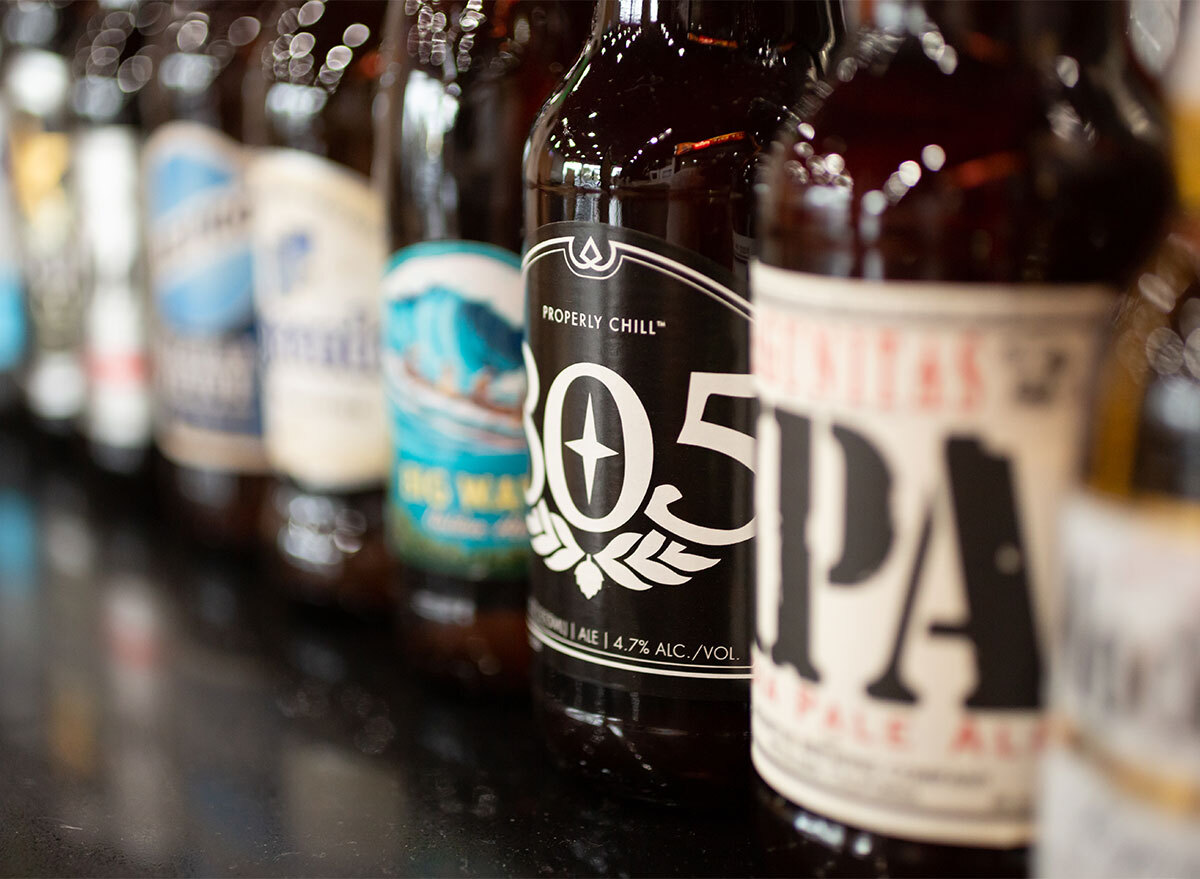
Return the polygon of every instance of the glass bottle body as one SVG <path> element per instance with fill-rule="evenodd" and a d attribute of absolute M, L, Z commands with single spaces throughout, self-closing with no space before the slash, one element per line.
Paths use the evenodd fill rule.
<path fill-rule="evenodd" d="M 760 422 L 760 511 L 777 509 L 784 526 L 761 541 L 757 645 L 764 665 L 755 690 L 755 765 L 791 798 L 761 787 L 763 827 L 778 870 L 854 874 L 1023 873 L 1033 761 L 1039 739 L 1038 688 L 1049 580 L 1044 562 L 1059 498 L 1072 469 L 1108 295 L 1145 253 L 1172 197 L 1160 117 L 1151 92 L 1125 65 L 1111 8 L 1076 4 L 928 6 L 884 7 L 833 64 L 834 76 L 805 96 L 776 151 L 763 187 L 762 238 L 754 288 L 763 330 L 754 348 L 765 410 Z M 933 721 L 921 742 L 969 729 L 988 702 L 1006 751 L 980 751 L 1012 801 L 1009 811 L 980 804 L 977 830 L 921 815 L 948 794 L 899 779 L 893 770 L 910 758 L 904 730 L 923 723 L 963 686 L 962 727 Z M 992 612 L 992 627 L 1024 646 L 985 692 L 988 646 L 972 615 L 984 614 L 972 584 L 992 576 L 1012 578 L 1007 595 L 1030 595 Z M 789 735 L 854 753 L 866 767 L 857 786 L 836 772 L 824 780 L 833 793 L 813 806 L 814 780 L 782 743 Z M 844 498 L 835 503 L 820 469 L 801 486 L 797 476 L 822 455 L 844 455 Z M 951 653 L 926 666 L 926 645 L 965 644 L 979 660 L 959 681 Z M 831 626 L 837 595 L 858 601 L 858 636 Z M 960 482 L 985 435 L 989 478 Z M 857 724 L 841 740 L 826 713 L 835 703 Z M 819 733 L 796 706 L 782 707 L 796 693 L 826 721 Z M 1044 430 L 1044 444 L 1026 449 L 1008 427 L 1022 422 L 1026 434 Z M 946 597 L 966 606 L 966 623 L 944 624 Z M 960 765 L 948 754 L 922 753 L 923 766 Z M 892 621 L 890 586 L 894 579 L 904 616 Z M 1020 555 L 985 557 L 994 538 Z M 800 349 L 798 332 L 811 333 L 811 359 L 793 354 Z M 843 637 L 859 644 L 853 659 L 831 645 Z M 989 528 L 971 531 L 972 516 L 990 508 Z M 1116 107 L 1114 93 L 1138 107 L 1135 120 Z M 866 805 L 885 777 L 896 782 L 881 799 Z M 985 495 L 994 476 L 1005 503 Z M 961 546 L 940 530 L 951 517 Z M 1062 458 L 1032 485 L 1027 475 Z M 1057 382 L 1040 374 L 1052 359 Z M 967 814 L 961 802 L 946 814 Z"/>
<path fill-rule="evenodd" d="M 150 59 L 140 52 L 146 36 L 138 22 L 145 24 L 162 11 L 150 5 L 132 4 L 124 8 L 101 5 L 87 21 L 76 42 L 73 59 L 72 103 L 78 122 L 73 137 L 74 194 L 78 207 L 78 242 L 80 250 L 80 281 L 87 301 L 83 337 L 87 393 L 82 426 L 93 462 L 106 472 L 149 479 L 152 441 L 148 311 L 140 173 L 141 132 L 136 97 L 149 77 Z"/>
<path fill-rule="evenodd" d="M 386 471 L 386 442 L 379 368 L 379 282 L 383 264 L 383 212 L 379 197 L 370 187 L 371 146 L 362 133 L 370 124 L 385 6 L 371 1 L 316 6 L 280 3 L 274 30 L 261 38 L 246 84 L 246 141 L 257 148 L 249 173 L 249 188 L 254 205 L 255 303 L 262 363 L 262 397 L 265 452 L 275 473 L 262 515 L 263 548 L 274 579 L 286 592 L 305 601 L 367 613 L 387 607 L 390 570 L 383 541 L 381 487 Z"/>
<path fill-rule="evenodd" d="M 160 475 L 167 506 L 187 532 L 207 543 L 244 550 L 254 543 L 265 484 L 253 311 L 253 276 L 249 243 L 249 211 L 244 182 L 246 156 L 242 144 L 242 85 L 251 45 L 261 29 L 260 4 L 254 2 L 176 3 L 171 20 L 148 48 L 155 73 L 140 95 L 140 111 L 148 133 L 143 162 L 149 275 L 153 307 L 155 439 L 165 459 Z"/>
<path fill-rule="evenodd" d="M 531 377 L 526 426 L 535 463 L 530 494 L 535 534 L 529 624 L 536 649 L 533 699 L 549 748 L 560 763 L 621 792 L 658 800 L 709 802 L 744 791 L 747 779 L 748 609 L 751 557 L 752 407 L 742 383 L 748 370 L 748 321 L 742 303 L 753 216 L 742 181 L 808 78 L 834 29 L 827 9 L 813 4 L 700 4 L 668 9 L 600 3 L 586 50 L 533 125 L 526 157 L 527 321 Z"/>
<path fill-rule="evenodd" d="M 72 184 L 71 138 L 75 120 L 71 103 L 70 38 L 79 23 L 81 7 L 57 2 L 11 4 L 4 18 L 6 43 L 4 63 L 7 112 L 6 127 L 22 281 L 30 334 L 22 380 L 25 401 L 35 423 L 53 437 L 71 437 L 84 404 L 85 386 L 82 357 L 83 316 L 86 305 L 76 257 L 76 205 Z"/>
<path fill-rule="evenodd" d="M 1098 375 L 1099 390 L 1093 411 L 1086 482 L 1064 505 L 1061 547 L 1063 591 L 1046 694 L 1052 730 L 1042 762 L 1036 874 L 1055 877 L 1079 874 L 1105 876 L 1186 873 L 1198 855 L 1196 816 L 1174 805 L 1196 788 L 1197 733 L 1185 691 L 1172 683 L 1194 679 L 1197 667 L 1188 645 L 1195 642 L 1200 551 L 1200 427 L 1194 414 L 1200 410 L 1200 323 L 1200 231 L 1194 214 L 1180 221 L 1126 295 L 1110 336 Z"/>
<path fill-rule="evenodd" d="M 520 423 L 521 338 L 521 154 L 531 122 L 585 36 L 576 26 L 580 4 L 533 2 L 472 4 L 464 9 L 446 2 L 420 2 L 397 8 L 389 26 L 390 66 L 386 116 L 381 120 L 379 168 L 387 196 L 391 259 L 385 281 L 385 376 L 394 454 L 388 497 L 389 538 L 399 563 L 400 618 L 406 649 L 412 661 L 430 674 L 487 690 L 518 690 L 527 680 L 528 650 L 523 621 L 528 550 L 521 489 L 528 465 Z"/>

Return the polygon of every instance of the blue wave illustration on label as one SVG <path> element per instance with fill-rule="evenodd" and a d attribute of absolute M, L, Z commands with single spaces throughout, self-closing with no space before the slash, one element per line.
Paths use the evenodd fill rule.
<path fill-rule="evenodd" d="M 13 369 L 20 363 L 25 351 L 28 329 L 23 300 L 20 276 L 15 266 L 2 266 L 0 270 L 0 371 L 7 371 Z"/>
<path fill-rule="evenodd" d="M 528 471 L 528 456 L 520 418 L 525 389 L 521 324 L 515 318 L 522 293 L 518 257 L 504 250 L 470 242 L 439 242 L 412 246 L 396 255 L 384 283 L 388 298 L 384 321 L 384 373 L 393 430 L 394 451 L 389 508 L 392 538 L 404 561 L 423 568 L 472 579 L 522 576 L 528 563 L 523 493 Z"/>
<path fill-rule="evenodd" d="M 161 385 L 168 416 L 198 427 L 225 433 L 256 435 L 262 432 L 256 368 L 245 368 L 247 346 L 253 346 L 255 335 L 253 262 L 249 210 L 237 144 L 214 131 L 199 134 L 181 129 L 159 131 L 148 162 L 147 187 L 153 291 L 159 319 L 169 338 L 160 347 L 161 357 L 178 363 L 160 363 L 160 372 L 176 378 Z M 186 377 L 197 370 L 214 375 Z"/>

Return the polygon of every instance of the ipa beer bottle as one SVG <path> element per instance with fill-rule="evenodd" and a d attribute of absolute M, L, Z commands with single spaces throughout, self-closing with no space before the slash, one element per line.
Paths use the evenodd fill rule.
<path fill-rule="evenodd" d="M 188 531 L 209 543 L 248 546 L 255 534 L 266 465 L 261 440 L 257 341 L 255 328 L 249 203 L 244 186 L 245 152 L 241 142 L 243 80 L 251 44 L 260 32 L 259 3 L 238 0 L 204 3 L 178 1 L 173 6 L 174 18 L 152 45 L 153 79 L 142 91 L 141 108 L 149 134 L 143 156 L 149 272 L 154 315 L 155 438 L 168 463 L 163 472 L 170 503 Z"/>
<path fill-rule="evenodd" d="M 1056 512 L 1080 455 L 1087 392 L 1114 287 L 1125 280 L 1154 241 L 1172 192 L 1162 121 L 1146 82 L 1127 66 L 1116 3 L 875 4 L 871 20 L 833 63 L 833 75 L 804 97 L 773 157 L 762 190 L 760 255 L 750 275 L 757 319 L 753 355 L 760 406 L 756 509 L 759 521 L 753 738 L 754 766 L 770 786 L 764 823 L 783 871 L 835 874 L 1021 873 L 1031 832 L 1034 768 L 1043 733 L 1039 689 L 1053 588 Z"/>
<path fill-rule="evenodd" d="M 607 0 L 597 5 L 591 36 L 581 56 L 539 116 L 527 146 L 525 252 L 528 395 L 522 415 L 531 455 L 528 525 L 533 552 L 528 627 L 535 650 L 534 705 L 551 752 L 561 764 L 633 796 L 682 802 L 744 789 L 748 778 L 749 591 L 752 573 L 753 394 L 748 359 L 750 309 L 743 274 L 748 253 L 745 166 L 769 140 L 811 74 L 830 25 L 824 6 L 753 2 L 630 3 Z"/>
<path fill-rule="evenodd" d="M 1200 23 L 1192 8 L 1179 56 L 1167 80 L 1172 100 L 1175 162 L 1184 214 L 1126 296 L 1098 373 L 1100 388 L 1092 414 L 1085 485 L 1071 497 L 1063 513 L 1061 558 L 1063 587 L 1056 622 L 1049 691 L 1050 734 L 1041 772 L 1036 874 L 1049 877 L 1135 877 L 1196 875 L 1200 870 L 1200 714 L 1196 697 L 1200 692 L 1200 326 Z"/>
<path fill-rule="evenodd" d="M 390 567 L 383 542 L 382 493 L 388 453 L 380 372 L 380 282 L 384 258 L 382 201 L 370 186 L 371 106 L 380 66 L 379 48 L 385 5 L 380 2 L 285 3 L 272 30 L 262 38 L 247 81 L 246 141 L 257 148 L 247 176 L 253 206 L 255 294 L 262 367 L 263 440 L 269 461 L 276 473 L 263 507 L 263 541 L 275 579 L 291 594 L 318 603 L 367 610 L 387 604 Z"/>
<path fill-rule="evenodd" d="M 471 2 L 414 2 L 394 5 L 388 40 L 391 47 L 387 109 L 380 131 L 380 170 L 386 186 L 392 255 L 385 278 L 384 371 L 394 451 L 388 501 L 389 540 L 401 564 L 400 613 L 411 660 L 434 674 L 495 690 L 525 684 L 529 652 L 524 626 L 528 548 L 522 491 L 528 463 L 520 412 L 523 399 L 521 247 L 521 152 L 533 118 L 583 42 L 583 31 L 572 29 L 564 4 L 549 2 Z"/>

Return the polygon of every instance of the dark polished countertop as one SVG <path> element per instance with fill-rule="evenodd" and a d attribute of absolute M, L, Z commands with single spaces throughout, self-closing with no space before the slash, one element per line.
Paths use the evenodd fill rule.
<path fill-rule="evenodd" d="M 79 453 L 24 429 L 0 431 L 0 875 L 524 875 L 745 875 L 756 870 L 754 825 L 749 804 L 721 814 L 685 811 L 610 799 L 555 770 L 543 755 L 525 700 L 479 700 L 418 680 L 403 668 L 391 626 L 299 609 L 260 584 L 253 565 L 189 546 L 167 526 L 134 486 L 94 478 Z"/>

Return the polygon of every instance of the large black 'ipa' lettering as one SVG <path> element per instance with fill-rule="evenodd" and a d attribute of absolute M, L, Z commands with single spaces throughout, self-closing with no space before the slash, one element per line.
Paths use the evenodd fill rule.
<path fill-rule="evenodd" d="M 945 460 L 968 614 L 964 622 L 952 624 L 933 622 L 928 634 L 969 638 L 975 649 L 977 685 L 966 701 L 967 708 L 1024 710 L 1037 708 L 1041 663 L 1035 628 L 1025 552 L 1017 513 L 1011 461 L 987 452 L 977 438 L 951 437 L 945 443 Z M 782 588 L 778 611 L 778 635 L 771 654 L 776 663 L 792 665 L 801 676 L 816 683 L 821 677 L 811 658 L 811 555 L 806 529 L 812 505 L 813 430 L 810 419 L 776 411 L 780 432 L 780 518 L 782 533 L 792 538 L 781 541 Z M 831 431 L 844 457 L 846 474 L 843 547 L 839 560 L 829 569 L 828 583 L 844 586 L 859 585 L 874 576 L 897 547 L 891 512 L 892 475 L 880 450 L 860 433 L 835 425 Z M 935 522 L 932 495 L 916 538 L 904 599 L 886 669 L 866 690 L 874 698 L 911 704 L 919 699 L 902 679 L 899 670 L 909 635 L 909 625 Z"/>
<path fill-rule="evenodd" d="M 894 537 L 889 505 L 892 479 L 883 457 L 862 434 L 836 425 L 832 431 L 845 459 L 845 514 L 842 555 L 827 574 L 830 583 L 853 586 L 875 574 L 890 552 Z M 781 541 L 782 588 L 779 609 L 778 637 L 771 654 L 777 663 L 794 665 L 800 675 L 815 682 L 821 679 L 810 658 L 810 582 L 811 560 L 807 539 Z M 780 434 L 780 472 L 784 478 L 780 494 L 780 514 L 782 534 L 804 535 L 811 505 L 812 432 L 810 419 L 777 411 Z"/>

